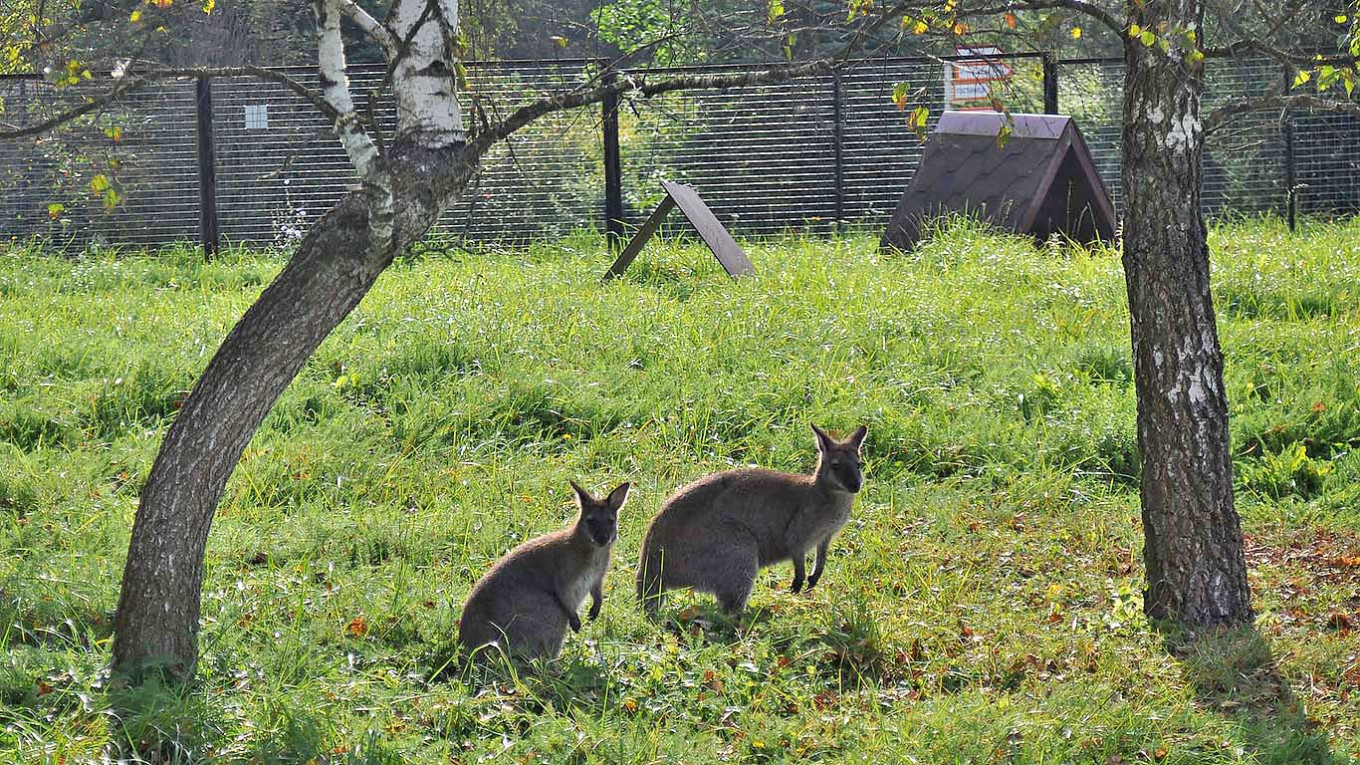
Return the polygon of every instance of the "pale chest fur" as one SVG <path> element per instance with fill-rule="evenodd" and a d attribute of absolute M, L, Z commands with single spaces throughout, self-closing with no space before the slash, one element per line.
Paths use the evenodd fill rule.
<path fill-rule="evenodd" d="M 561 595 L 566 604 L 573 609 L 579 608 L 585 601 L 594 586 L 604 578 L 608 568 L 612 546 L 596 549 L 583 563 L 571 577 L 561 583 Z"/>
<path fill-rule="evenodd" d="M 797 547 L 812 547 L 833 536 L 848 522 L 854 498 L 850 493 L 833 493 L 830 503 L 814 502 L 804 506 L 792 521 L 788 541 Z"/>

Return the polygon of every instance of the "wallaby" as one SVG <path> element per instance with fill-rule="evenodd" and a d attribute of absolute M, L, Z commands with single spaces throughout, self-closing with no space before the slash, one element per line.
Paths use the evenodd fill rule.
<path fill-rule="evenodd" d="M 524 542 L 502 558 L 475 584 L 465 604 L 460 621 L 459 642 L 474 658 L 486 655 L 485 646 L 498 645 L 506 654 L 525 659 L 556 656 L 560 650 L 568 627 L 579 633 L 582 625 L 577 612 L 589 593 L 593 601 L 588 617 L 593 621 L 600 613 L 603 594 L 602 590 L 617 532 L 617 516 L 628 495 L 630 483 L 622 483 L 603 500 L 596 499 L 574 482 L 570 482 L 581 508 L 578 520 L 570 527 Z"/>
<path fill-rule="evenodd" d="M 667 501 L 652 522 L 645 536 L 636 581 L 638 596 L 650 615 L 663 604 L 665 590 L 684 587 L 712 593 L 726 612 L 735 615 L 744 610 L 759 569 L 790 559 L 794 566 L 793 593 L 799 592 L 805 584 L 805 557 L 815 546 L 815 566 L 805 585 L 811 590 L 822 576 L 831 539 L 847 522 L 855 494 L 862 488 L 860 451 L 867 429 L 862 426 L 847 439 L 839 442 L 814 425 L 819 459 L 812 475 L 794 475 L 759 469 L 740 469 L 713 474 L 687 485 Z"/>

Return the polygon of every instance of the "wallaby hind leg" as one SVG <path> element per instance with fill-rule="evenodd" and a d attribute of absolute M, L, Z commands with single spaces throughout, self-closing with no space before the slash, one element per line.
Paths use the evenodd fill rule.
<path fill-rule="evenodd" d="M 722 567 L 723 579 L 715 583 L 712 590 L 719 604 L 728 615 L 737 616 L 743 612 L 753 589 L 758 569 L 758 562 L 755 555 L 745 556 L 731 555 Z"/>

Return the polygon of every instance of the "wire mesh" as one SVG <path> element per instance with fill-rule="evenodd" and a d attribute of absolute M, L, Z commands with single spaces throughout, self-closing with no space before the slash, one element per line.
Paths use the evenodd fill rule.
<path fill-rule="evenodd" d="M 723 91 L 694 91 L 628 101 L 620 118 L 620 145 L 624 179 L 625 219 L 638 223 L 662 197 L 658 179 L 674 180 L 695 186 L 718 217 L 732 230 L 748 234 L 770 233 L 787 228 L 822 230 L 830 228 L 836 212 L 832 81 L 831 77 L 804 77 L 790 82 Z"/>
<path fill-rule="evenodd" d="M 1360 118 L 1353 114 L 1306 111 L 1293 116 L 1294 153 L 1296 164 L 1296 196 L 1299 210 L 1310 214 L 1344 215 L 1360 213 Z"/>
<path fill-rule="evenodd" d="M 625 221 L 637 225 L 661 199 L 660 178 L 693 184 L 733 232 L 754 236 L 789 229 L 824 233 L 838 224 L 883 225 L 920 160 L 924 143 L 908 122 L 916 105 L 927 107 L 933 121 L 946 107 L 945 60 L 885 58 L 856 63 L 841 72 L 740 89 L 684 92 L 621 101 L 620 134 Z M 43 236 L 83 246 L 90 243 L 154 246 L 197 237 L 200 210 L 194 82 L 185 79 L 145 89 L 48 136 L 0 142 L 0 237 Z M 286 245 L 298 238 L 357 181 L 326 120 L 308 101 L 279 84 L 250 77 L 212 80 L 217 219 L 226 242 Z M 520 131 L 489 153 L 467 194 L 440 219 L 437 231 L 469 241 L 527 242 L 603 225 L 605 178 L 600 109 L 556 112 Z M 1204 202 L 1207 213 L 1218 215 L 1283 210 L 1288 199 L 1286 114 L 1262 112 L 1235 118 L 1206 141 Z M 1305 213 L 1355 212 L 1360 206 L 1360 118 L 1300 111 L 1292 115 L 1298 206 Z M 1118 208 L 1123 66 L 1117 59 L 1059 62 L 1059 111 L 1075 117 Z M 597 69 L 583 61 L 471 63 L 463 100 L 469 124 L 499 120 L 520 104 L 582 85 Z M 25 125 L 68 106 L 100 84 L 58 89 L 36 78 L 0 77 L 0 120 Z M 1263 60 L 1212 63 L 1206 72 L 1205 112 L 1236 98 L 1266 93 L 1284 78 L 1277 64 Z M 1044 100 L 1039 56 L 1002 56 L 1012 75 L 991 91 L 1011 112 L 1041 111 Z M 351 86 L 362 109 L 385 72 L 380 66 L 351 68 Z M 397 117 L 390 97 L 372 103 L 377 122 L 389 135 Z M 315 87 L 315 72 L 296 68 L 287 74 Z M 894 90 L 911 94 L 907 109 L 894 102 Z M 752 67 L 704 68 L 704 72 L 743 72 Z M 682 70 L 653 70 L 652 77 Z"/>
<path fill-rule="evenodd" d="M 82 246 L 89 243 L 154 246 L 191 237 L 197 232 L 199 188 L 196 158 L 195 93 L 193 82 L 168 82 L 130 93 L 116 104 L 80 118 L 44 136 L 0 142 L 0 239 L 21 238 L 37 235 Z M 0 78 L 0 93 L 7 121 L 26 124 L 40 121 L 75 105 L 96 87 L 92 84 L 60 89 L 35 78 Z"/>

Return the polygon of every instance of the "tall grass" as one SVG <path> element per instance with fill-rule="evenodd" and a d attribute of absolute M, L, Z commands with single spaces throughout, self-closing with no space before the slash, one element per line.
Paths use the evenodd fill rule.
<path fill-rule="evenodd" d="M 192 689 L 106 689 L 111 615 L 137 495 L 169 420 L 225 332 L 282 264 L 276 257 L 240 251 L 206 265 L 190 250 L 61 260 L 31 248 L 0 252 L 0 758 L 28 762 L 93 759 L 111 739 L 139 747 L 148 761 L 315 762 L 715 762 L 1318 762 L 1360 757 L 1360 643 L 1347 625 L 1360 618 L 1360 455 L 1360 225 L 1311 225 L 1296 236 L 1267 220 L 1214 231 L 1216 297 L 1225 352 L 1239 503 L 1247 528 L 1261 634 L 1179 656 L 1141 618 L 1135 410 L 1122 276 L 1117 252 L 1045 247 L 960 226 L 913 255 L 879 256 L 870 237 L 750 242 L 759 277 L 731 282 L 699 245 L 671 241 L 650 247 L 621 281 L 598 283 L 609 256 L 588 236 L 516 252 L 426 252 L 395 265 L 292 384 L 246 451 L 219 509 L 208 547 L 199 681 Z M 814 459 L 809 421 L 841 431 L 868 424 L 867 487 L 816 591 L 790 596 L 788 566 L 764 574 L 746 624 L 727 623 L 701 598 L 679 597 L 662 626 L 642 619 L 628 588 L 645 522 L 677 485 L 708 472 L 744 463 L 801 471 Z M 571 519 L 569 477 L 594 487 L 634 481 L 602 618 L 571 639 L 560 661 L 479 688 L 445 672 L 459 607 L 471 583 L 510 546 Z M 137 714 L 110 718 L 111 695 L 128 694 Z"/>

